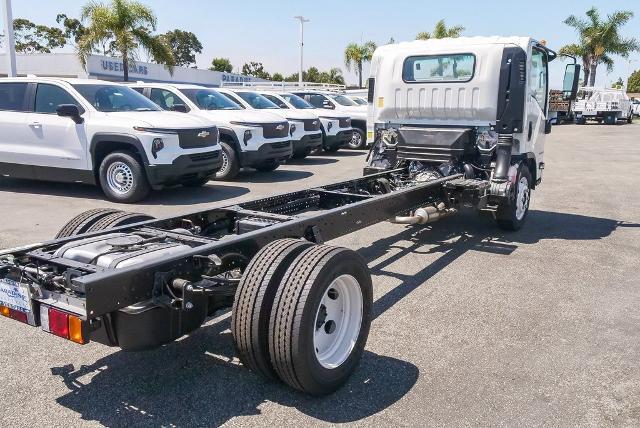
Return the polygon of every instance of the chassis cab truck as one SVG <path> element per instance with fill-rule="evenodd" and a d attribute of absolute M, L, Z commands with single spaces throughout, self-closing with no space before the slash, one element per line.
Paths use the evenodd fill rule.
<path fill-rule="evenodd" d="M 464 180 L 448 185 L 475 189 L 476 206 L 495 210 L 499 226 L 513 231 L 523 226 L 528 210 L 531 190 L 540 184 L 543 175 L 545 136 L 552 130 L 548 115 L 549 94 L 548 63 L 556 58 L 556 53 L 537 41 L 527 37 L 473 37 L 409 42 L 379 47 L 373 56 L 368 87 L 370 132 L 376 138 L 364 173 L 373 173 L 405 165 L 418 172 L 423 179 L 442 177 L 454 172 L 463 174 Z M 564 89 L 569 98 L 575 97 L 579 66 L 567 65 Z"/>
<path fill-rule="evenodd" d="M 496 209 L 500 225 L 512 230 L 521 227 L 526 217 L 530 189 L 540 182 L 544 139 L 547 128 L 547 64 L 556 54 L 529 38 L 475 38 L 404 43 L 376 50 L 369 94 L 376 137 L 363 177 L 221 207 L 212 207 L 174 217 L 119 225 L 108 211 L 92 210 L 70 220 L 54 240 L 0 252 L 0 314 L 80 344 L 93 341 L 131 351 L 157 348 L 197 329 L 218 310 L 231 307 L 231 330 L 237 353 L 244 366 L 262 377 L 281 381 L 298 390 L 317 395 L 330 393 L 345 383 L 361 359 L 371 325 L 373 304 L 372 281 L 366 262 L 356 251 L 323 243 L 343 235 L 389 220 L 395 223 L 421 225 L 449 216 L 467 207 Z M 568 96 L 575 94 L 578 68 L 570 65 L 566 77 Z"/>

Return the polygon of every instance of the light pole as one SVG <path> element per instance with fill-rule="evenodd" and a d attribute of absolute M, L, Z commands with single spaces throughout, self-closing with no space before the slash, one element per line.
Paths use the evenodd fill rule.
<path fill-rule="evenodd" d="M 3 0 L 4 7 L 3 10 L 3 19 L 5 31 L 6 52 L 8 65 L 7 75 L 10 77 L 16 76 L 16 69 L 15 46 L 12 15 L 11 4 L 11 0 Z"/>
<path fill-rule="evenodd" d="M 300 24 L 300 58 L 299 81 L 299 86 L 302 86 L 303 76 L 303 58 L 304 36 L 304 22 L 310 22 L 310 20 L 302 16 L 296 16 L 293 18 L 299 20 Z"/>

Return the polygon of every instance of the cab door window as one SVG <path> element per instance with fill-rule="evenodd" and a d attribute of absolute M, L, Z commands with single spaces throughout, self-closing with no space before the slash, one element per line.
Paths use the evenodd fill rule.
<path fill-rule="evenodd" d="M 12 82 L 10 83 L 0 83 L 0 111 L 15 111 L 22 112 L 26 111 L 25 98 L 28 83 Z"/>
<path fill-rule="evenodd" d="M 170 110 L 176 105 L 182 105 L 184 104 L 180 98 L 176 94 L 171 91 L 165 89 L 161 89 L 153 88 L 150 93 L 150 100 L 161 107 L 164 110 Z"/>
<path fill-rule="evenodd" d="M 546 53 L 539 49 L 533 47 L 531 61 L 531 77 L 529 80 L 529 87 L 531 95 L 533 96 L 538 103 L 542 111 L 546 111 L 546 107 L 548 88 L 548 70 L 547 57 Z"/>
<path fill-rule="evenodd" d="M 325 102 L 328 102 L 328 100 L 324 95 L 316 94 L 310 94 L 309 97 L 308 102 L 312 105 L 317 108 L 325 108 Z"/>
<path fill-rule="evenodd" d="M 56 114 L 57 107 L 63 104 L 72 104 L 77 106 L 82 114 L 84 110 L 73 96 L 59 86 L 50 84 L 38 84 L 36 92 L 34 111 L 36 113 L 51 114 Z"/>

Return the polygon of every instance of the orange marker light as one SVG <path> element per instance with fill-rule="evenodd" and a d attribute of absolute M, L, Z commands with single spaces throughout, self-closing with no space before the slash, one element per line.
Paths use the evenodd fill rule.
<path fill-rule="evenodd" d="M 76 343 L 82 344 L 86 343 L 83 337 L 82 326 L 82 320 L 76 316 L 70 315 L 68 321 L 69 327 L 69 339 Z"/>
<path fill-rule="evenodd" d="M 10 315 L 10 310 L 8 307 L 4 306 L 0 306 L 0 314 L 6 317 L 9 317 Z"/>

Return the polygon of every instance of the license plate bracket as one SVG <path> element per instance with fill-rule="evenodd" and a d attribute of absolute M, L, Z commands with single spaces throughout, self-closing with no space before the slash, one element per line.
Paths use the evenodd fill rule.
<path fill-rule="evenodd" d="M 32 325 L 36 325 L 34 307 L 29 288 L 29 286 L 9 278 L 0 278 L 0 305 L 7 307 L 10 309 L 25 313 L 27 316 L 28 324 Z"/>

